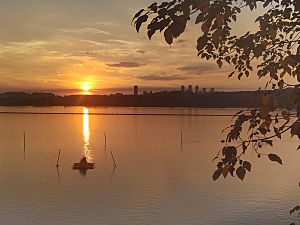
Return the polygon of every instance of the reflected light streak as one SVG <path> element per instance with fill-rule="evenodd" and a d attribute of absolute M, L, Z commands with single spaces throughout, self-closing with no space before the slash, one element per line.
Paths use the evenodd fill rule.
<path fill-rule="evenodd" d="M 88 162 L 92 162 L 93 158 L 92 153 L 90 146 L 90 135 L 89 118 L 89 112 L 88 108 L 84 107 L 83 110 L 83 136 L 84 140 L 83 151 L 83 155 L 87 158 Z"/>

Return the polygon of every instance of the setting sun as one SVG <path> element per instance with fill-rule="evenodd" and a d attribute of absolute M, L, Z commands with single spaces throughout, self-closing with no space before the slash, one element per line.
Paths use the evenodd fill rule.
<path fill-rule="evenodd" d="M 88 92 L 91 88 L 89 83 L 85 83 L 82 85 L 82 89 L 84 92 Z"/>

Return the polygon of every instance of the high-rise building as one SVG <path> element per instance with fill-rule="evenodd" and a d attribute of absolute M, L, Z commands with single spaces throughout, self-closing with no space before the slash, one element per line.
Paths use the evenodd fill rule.
<path fill-rule="evenodd" d="M 138 94 L 138 86 L 136 84 L 134 87 L 134 96 L 137 96 Z"/>
<path fill-rule="evenodd" d="M 183 84 L 181 87 L 181 93 L 185 93 L 185 86 Z"/>
<path fill-rule="evenodd" d="M 202 88 L 202 94 L 206 94 L 206 88 Z"/>
<path fill-rule="evenodd" d="M 189 93 L 193 93 L 192 85 L 189 85 L 188 87 L 188 91 Z"/>
<path fill-rule="evenodd" d="M 199 94 L 199 87 L 200 86 L 196 85 L 195 90 L 195 94 Z"/>
<path fill-rule="evenodd" d="M 210 90 L 210 93 L 214 93 L 215 91 L 214 87 L 213 89 L 212 87 Z"/>

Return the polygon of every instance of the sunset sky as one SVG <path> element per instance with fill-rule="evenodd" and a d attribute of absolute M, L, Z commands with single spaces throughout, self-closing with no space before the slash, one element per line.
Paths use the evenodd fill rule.
<path fill-rule="evenodd" d="M 100 90 L 130 88 L 136 83 L 142 87 L 165 88 L 177 88 L 181 85 L 196 84 L 202 87 L 214 87 L 218 89 L 255 89 L 264 82 L 259 82 L 254 74 L 251 78 L 238 81 L 237 78 L 227 79 L 229 68 L 219 70 L 213 62 L 202 61 L 197 57 L 196 46 L 197 35 L 200 34 L 200 28 L 191 23 L 186 32 L 175 44 L 170 47 L 162 40 L 162 35 L 157 35 L 149 42 L 144 28 L 138 35 L 130 23 L 133 16 L 139 9 L 147 6 L 153 1 L 149 0 L 87 0 L 2 0 L 0 11 L 1 15 L 0 26 L 0 91 L 55 91 L 80 89 L 88 84 L 92 89 Z M 239 25 L 235 25 L 236 32 L 241 33 L 254 29 L 255 25 L 248 22 L 250 18 L 256 18 L 247 11 L 240 19 Z"/>

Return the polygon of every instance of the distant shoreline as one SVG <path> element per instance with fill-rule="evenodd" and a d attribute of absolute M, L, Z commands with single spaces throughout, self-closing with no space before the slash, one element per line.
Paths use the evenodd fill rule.
<path fill-rule="evenodd" d="M 74 95 L 60 96 L 50 93 L 35 93 L 9 92 L 0 94 L 0 106 L 33 106 L 37 107 L 42 106 L 72 106 L 101 107 L 161 107 L 172 108 L 176 107 L 181 108 L 237 108 L 262 107 L 261 95 L 265 95 L 266 91 L 249 91 L 227 92 L 216 92 L 203 94 L 185 93 L 178 91 L 165 91 L 148 94 L 138 95 L 125 95 L 121 94 L 107 95 Z M 294 104 L 285 100 L 292 90 L 278 90 L 270 92 L 275 96 L 281 107 L 291 106 Z"/>
<path fill-rule="evenodd" d="M 92 115 L 111 116 L 184 116 L 203 117 L 209 116 L 220 117 L 231 117 L 235 115 L 233 114 L 199 114 L 191 113 L 193 114 L 183 113 L 88 113 L 88 115 Z M 8 112 L 1 111 L 0 114 L 11 114 L 30 115 L 84 115 L 87 113 L 77 112 L 18 112 L 6 111 Z"/>

